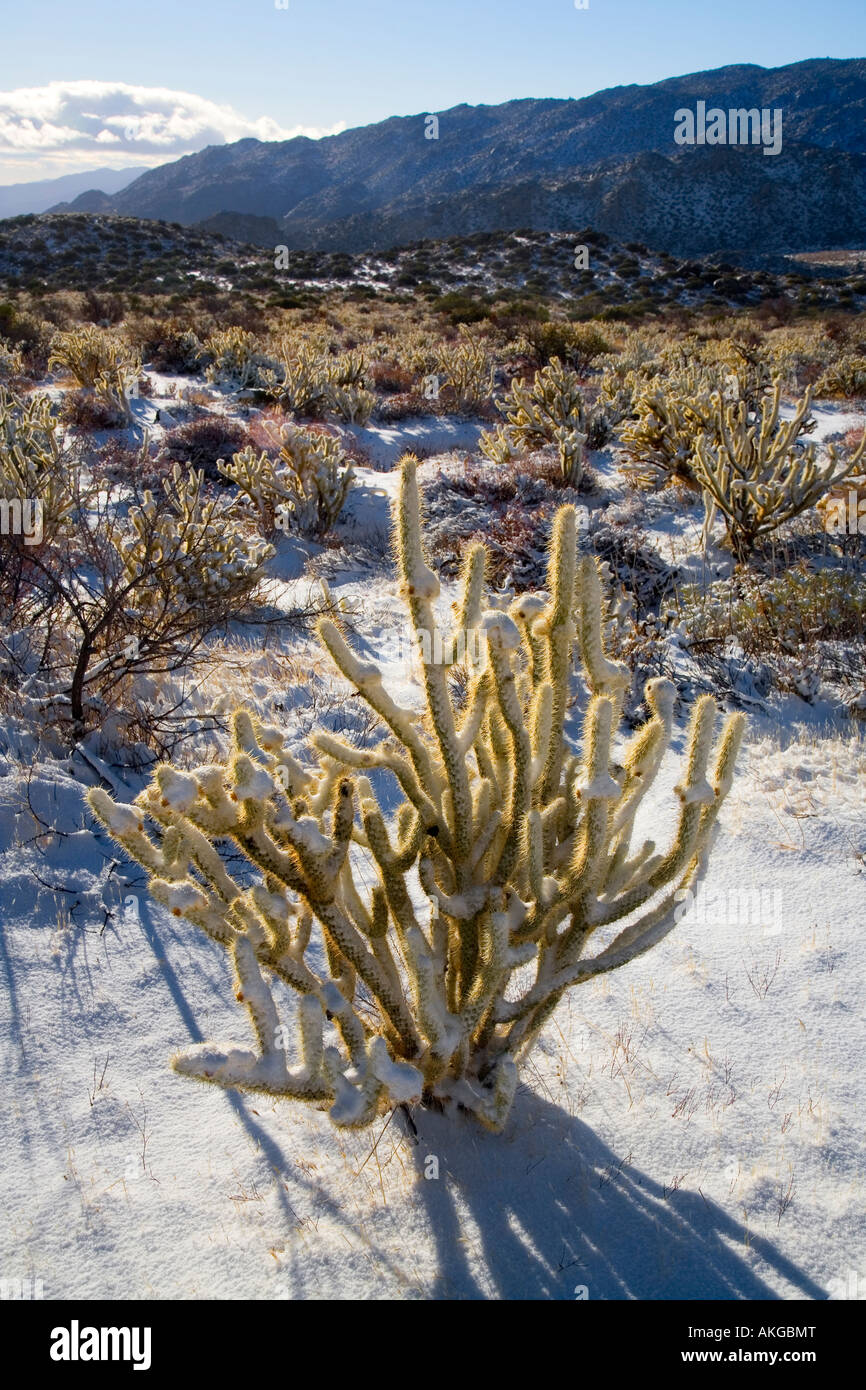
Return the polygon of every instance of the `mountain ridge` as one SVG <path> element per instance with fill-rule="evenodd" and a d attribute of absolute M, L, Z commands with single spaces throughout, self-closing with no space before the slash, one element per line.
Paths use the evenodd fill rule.
<path fill-rule="evenodd" d="M 570 216 L 615 235 L 654 240 L 663 235 L 664 180 L 673 177 L 680 204 L 691 186 L 695 212 L 679 207 L 668 249 L 686 255 L 714 249 L 713 211 L 726 206 L 724 244 L 734 249 L 762 238 L 768 251 L 817 249 L 840 241 L 832 235 L 837 194 L 845 241 L 862 240 L 866 201 L 862 159 L 866 156 L 866 59 L 809 59 L 777 68 L 741 64 L 663 79 L 660 83 L 612 88 L 580 98 L 518 98 L 496 105 L 460 104 L 443 112 L 398 116 L 315 140 L 300 136 L 280 143 L 250 139 L 213 147 L 147 172 L 98 207 L 102 211 L 192 225 L 233 214 L 275 220 L 289 249 L 376 250 L 422 235 L 460 235 L 479 228 L 473 202 L 505 220 L 501 228 L 513 228 L 530 184 L 535 211 L 526 226 L 546 229 L 545 216 Z M 678 147 L 673 140 L 675 110 L 700 100 L 724 108 L 783 109 L 783 148 L 770 160 L 760 148 Z M 425 139 L 426 114 L 437 114 L 438 139 Z M 775 211 L 771 219 L 760 211 L 768 199 Z M 705 157 L 722 153 L 731 157 L 718 163 Z M 667 163 L 653 166 L 651 155 L 661 155 Z"/>

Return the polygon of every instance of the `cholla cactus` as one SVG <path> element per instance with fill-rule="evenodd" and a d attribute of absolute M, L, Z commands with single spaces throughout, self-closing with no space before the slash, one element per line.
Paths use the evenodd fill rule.
<path fill-rule="evenodd" d="M 745 403 L 726 407 L 717 396 L 718 443 L 703 435 L 698 438 L 693 466 L 695 479 L 703 491 L 706 509 L 704 543 L 717 510 L 723 515 L 729 545 L 739 560 L 746 560 L 759 540 L 817 502 L 830 488 L 855 473 L 866 448 L 866 434 L 855 452 L 841 461 L 833 444 L 828 447 L 828 457 L 822 465 L 816 461 L 817 446 L 813 441 L 801 446 L 797 439 L 807 421 L 812 389 L 807 390 L 790 421 L 779 420 L 781 381 L 776 382 L 772 397 L 764 400 L 758 420 L 751 421 Z"/>
<path fill-rule="evenodd" d="M 838 396 L 846 398 L 854 398 L 866 396 L 866 357 L 853 354 L 843 354 L 824 371 L 815 386 L 816 396 Z"/>
<path fill-rule="evenodd" d="M 597 359 L 595 365 L 602 370 L 611 370 L 623 376 L 632 373 L 639 377 L 653 374 L 657 369 L 660 351 L 663 341 L 657 334 L 645 329 L 638 329 L 627 332 L 618 352 L 603 355 Z"/>
<path fill-rule="evenodd" d="M 709 383 L 704 375 L 692 370 L 655 389 L 645 387 L 634 396 L 632 406 L 634 416 L 623 427 L 619 435 L 628 453 L 627 470 L 636 481 L 645 486 L 674 481 L 695 487 L 693 463 L 699 434 L 712 431 L 715 408 Z"/>
<path fill-rule="evenodd" d="M 357 350 L 348 350 L 326 360 L 328 380 L 336 385 L 344 387 L 363 387 L 369 370 L 369 364 L 364 352 Z"/>
<path fill-rule="evenodd" d="M 21 375 L 24 370 L 23 356 L 13 346 L 0 337 L 0 379 L 9 379 Z"/>
<path fill-rule="evenodd" d="M 577 488 L 582 478 L 586 460 L 586 436 L 576 431 L 561 427 L 554 433 L 563 481 L 568 486 Z"/>
<path fill-rule="evenodd" d="M 490 355 L 482 343 L 464 332 L 457 344 L 444 344 L 439 351 L 438 370 L 444 374 L 445 384 L 453 390 L 457 410 L 465 412 L 477 410 L 489 401 L 493 390 L 493 371 Z"/>
<path fill-rule="evenodd" d="M 301 532 L 321 536 L 333 527 L 343 506 L 354 476 L 353 470 L 339 441 L 331 436 L 300 427 L 284 426 L 281 431 L 282 446 L 277 461 L 250 446 L 235 455 L 230 463 L 218 461 L 218 470 L 235 483 L 249 499 L 263 528 L 269 530 L 283 521 L 290 522 Z"/>
<path fill-rule="evenodd" d="M 354 423 L 364 426 L 369 422 L 376 400 L 375 395 L 361 386 L 349 384 L 343 385 L 329 381 L 327 395 L 328 413 L 347 423 Z"/>
<path fill-rule="evenodd" d="M 132 391 L 140 376 L 142 367 L 141 358 L 127 343 L 93 325 L 57 333 L 52 340 L 49 369 L 57 367 L 70 371 L 81 387 L 90 390 L 107 404 L 125 421 L 131 420 L 132 414 L 130 402 Z"/>
<path fill-rule="evenodd" d="M 180 611 L 250 593 L 261 578 L 264 562 L 274 554 L 274 548 L 257 537 L 249 538 L 224 499 L 206 499 L 203 473 L 190 470 L 185 476 L 180 464 L 175 465 L 170 479 L 163 483 L 169 507 L 160 509 L 150 490 L 145 492 L 142 505 L 129 508 L 129 531 L 123 533 L 118 529 L 113 539 L 121 556 L 130 591 L 135 588 L 139 615 L 145 622 L 151 612 L 164 612 L 167 607 Z M 152 581 L 142 585 L 141 577 L 152 574 Z"/>
<path fill-rule="evenodd" d="M 234 389 L 249 389 L 259 386 L 262 374 L 273 367 L 272 359 L 260 351 L 254 334 L 239 327 L 232 327 L 213 333 L 204 343 L 204 352 L 213 359 L 205 372 L 208 381 Z"/>
<path fill-rule="evenodd" d="M 368 360 L 361 351 L 349 351 L 332 356 L 310 344 L 302 343 L 295 349 L 283 341 L 276 369 L 262 372 L 260 382 L 263 389 L 288 412 L 295 415 L 316 418 L 331 414 L 345 421 L 365 425 L 369 420 L 376 398 L 364 385 L 368 369 Z"/>
<path fill-rule="evenodd" d="M 302 343 L 294 350 L 285 341 L 278 352 L 278 368 L 265 370 L 261 375 L 261 384 L 264 391 L 289 413 L 304 416 L 317 416 L 323 413 L 327 397 L 329 381 L 323 355 L 307 344 Z"/>
<path fill-rule="evenodd" d="M 414 1099 L 457 1103 L 496 1130 L 506 1121 L 517 1082 L 517 1063 L 568 988 L 626 964 L 664 937 L 674 924 L 678 892 L 693 883 L 707 854 L 720 806 L 730 786 L 743 726 L 742 715 L 729 718 L 712 757 L 715 704 L 705 696 L 694 707 L 669 843 L 632 842 L 636 814 L 671 739 L 675 690 L 668 681 L 652 680 L 646 690 L 650 720 L 622 745 L 613 743 L 629 674 L 603 653 L 600 571 L 592 556 L 578 562 L 574 508 L 557 514 L 551 548 L 548 593 L 523 595 L 505 611 L 483 609 L 485 547 L 475 545 L 467 555 L 455 632 L 441 633 L 433 610 L 440 590 L 422 551 L 415 458 L 403 460 L 395 526 L 403 596 L 421 656 L 425 712 L 400 705 L 386 690 L 378 667 L 357 657 L 331 620 L 320 621 L 318 635 L 339 669 L 391 733 L 375 750 L 361 750 L 326 732 L 313 736 L 318 766 L 304 770 L 284 746 L 282 734 L 238 710 L 229 759 L 182 773 L 164 765 L 132 805 L 118 805 L 102 789 L 89 792 L 90 806 L 128 853 L 147 868 L 154 899 L 207 933 L 229 953 L 257 1043 L 254 1051 L 203 1045 L 173 1059 L 176 1071 L 203 1081 L 326 1105 L 337 1125 L 364 1125 L 385 1106 Z M 271 978 L 297 992 L 301 1062 L 289 1068 Z M 580 747 L 572 748 L 564 733 L 574 652 L 580 653 L 586 701 Z M 388 825 L 368 773 L 394 783 L 403 797 L 393 824 Z M 448 673 L 457 661 L 468 666 L 471 689 L 462 713 L 455 706 Z M 245 857 L 248 867 L 234 875 L 219 846 Z"/>
<path fill-rule="evenodd" d="M 561 437 L 582 435 L 585 443 L 601 445 L 607 426 L 602 406 L 589 407 L 576 374 L 555 357 L 537 374 L 530 385 L 523 379 L 512 383 L 509 393 L 498 407 L 507 417 L 507 424 L 485 434 L 480 443 L 481 451 L 495 463 L 504 463 L 521 452 L 554 444 L 559 448 Z M 576 458 L 576 446 L 572 446 L 572 457 Z"/>
<path fill-rule="evenodd" d="M 552 441 L 557 428 L 564 427 L 579 429 L 583 423 L 584 398 L 576 373 L 564 366 L 555 356 L 547 366 L 537 373 L 530 385 L 524 381 L 514 382 L 501 408 L 506 415 L 512 432 L 526 446 L 539 448 Z"/>
<path fill-rule="evenodd" d="M 388 344 L 389 350 L 399 364 L 409 371 L 424 376 L 438 372 L 441 368 L 442 355 L 447 346 L 428 331 L 416 328 L 409 328 L 392 343 Z"/>
<path fill-rule="evenodd" d="M 609 428 L 613 430 L 633 414 L 635 395 L 646 389 L 647 378 L 632 371 L 619 371 L 608 367 L 602 375 L 599 385 L 599 404 L 605 415 Z"/>
<path fill-rule="evenodd" d="M 58 423 L 52 411 L 50 398 L 44 396 L 20 397 L 0 386 L 0 503 L 3 515 L 3 532 L 23 534 L 25 528 L 30 530 L 29 542 L 37 535 L 39 541 L 50 541 L 57 535 L 72 511 L 73 501 L 70 489 L 69 465 L 64 459 L 58 432 Z"/>

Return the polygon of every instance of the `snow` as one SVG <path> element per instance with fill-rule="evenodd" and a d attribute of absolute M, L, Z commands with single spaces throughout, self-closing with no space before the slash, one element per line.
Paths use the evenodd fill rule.
<path fill-rule="evenodd" d="M 866 1289 L 866 1209 L 862 1152 L 866 1035 L 860 983 L 866 968 L 866 742 L 859 720 L 842 721 L 828 700 L 774 694 L 751 705 L 748 736 L 705 877 L 670 936 L 629 966 L 569 991 L 520 1072 L 514 1109 L 503 1135 L 491 1135 L 467 1118 L 412 1108 L 414 1133 L 399 1108 L 367 1131 L 338 1130 L 314 1107 L 195 1083 L 168 1066 L 179 1050 L 211 1069 L 242 1077 L 256 1064 L 227 953 L 148 895 L 143 874 L 100 830 L 83 799 L 100 776 L 128 804 L 145 783 L 142 776 L 118 765 L 107 736 L 91 736 L 75 758 L 8 716 L 0 728 L 0 1031 L 4 1077 L 0 1266 L 9 1277 L 41 1278 L 46 1298 L 572 1298 L 586 1284 L 590 1298 L 844 1298 L 852 1270 Z M 213 688 L 189 694 L 189 712 L 202 720 L 185 767 L 213 760 L 203 715 L 240 701 L 289 736 L 300 770 L 310 764 L 305 737 L 321 724 L 346 738 L 363 713 L 310 634 L 292 631 L 263 645 L 239 639 Z M 390 569 L 353 566 L 350 552 L 344 569 L 329 579 L 333 599 L 349 611 L 359 673 L 411 712 L 421 709 L 420 666 Z M 358 470 L 338 535 L 346 544 L 387 529 L 398 475 L 384 471 L 418 434 L 412 428 L 353 430 L 376 466 Z M 697 576 L 717 572 L 722 556 L 699 556 L 700 510 L 666 496 L 641 519 L 656 545 Z M 677 714 L 672 749 L 637 813 L 636 836 L 667 844 L 686 729 Z M 281 608 L 310 588 L 302 565 L 325 552 L 284 537 L 271 564 Z M 391 1063 L 381 1048 L 370 1053 L 374 1075 L 409 1102 L 418 1094 L 418 1073 Z M 821 439 L 860 425 L 864 417 L 821 405 L 813 409 Z M 177 810 L 196 794 L 194 778 L 181 769 L 163 790 Z M 296 1026 L 272 1067 L 301 1065 Z M 471 447 L 476 424 L 457 423 L 444 449 Z M 311 819 L 296 828 L 311 852 L 326 845 Z M 444 624 L 457 590 L 444 581 L 434 607 Z M 127 805 L 113 814 L 124 833 L 142 824 L 138 810 Z M 361 1106 L 361 1094 L 344 1077 L 339 1105 Z M 419 465 L 419 483 L 446 465 L 441 454 Z M 617 488 L 612 455 L 596 473 Z M 505 638 L 510 620 L 494 611 L 488 619 Z M 370 772 L 378 794 L 393 796 L 382 773 Z M 292 1020 L 290 996 L 278 998 L 281 1019 Z M 541 609 L 543 594 L 522 608 L 527 618 Z M 267 778 L 251 765 L 245 789 Z"/>
<path fill-rule="evenodd" d="M 413 418 L 392 427 L 377 425 L 366 426 L 344 425 L 340 433 L 353 436 L 377 469 L 392 469 L 405 452 L 422 451 L 426 454 L 438 456 L 460 450 L 471 452 L 477 449 L 479 440 L 486 426 L 477 421 L 435 416 Z"/>

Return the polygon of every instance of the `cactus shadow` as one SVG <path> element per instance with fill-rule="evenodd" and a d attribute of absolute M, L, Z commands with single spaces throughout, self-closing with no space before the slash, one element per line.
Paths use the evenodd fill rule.
<path fill-rule="evenodd" d="M 720 1206 L 695 1191 L 671 1190 L 612 1150 L 586 1123 L 521 1087 L 505 1132 L 498 1136 L 425 1110 L 414 1113 L 419 1136 L 413 1151 L 419 1189 L 437 1248 L 439 1271 L 427 1296 L 436 1299 L 517 1299 L 774 1300 L 780 1296 L 824 1300 L 828 1294 L 765 1238 L 749 1233 Z M 438 1159 L 439 1180 L 424 1176 L 430 1155 Z M 785 1280 L 792 1290 L 781 1296 L 767 1279 Z"/>

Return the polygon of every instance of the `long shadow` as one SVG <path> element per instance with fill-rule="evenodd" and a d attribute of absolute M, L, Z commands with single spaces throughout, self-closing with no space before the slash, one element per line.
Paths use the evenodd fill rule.
<path fill-rule="evenodd" d="M 314 1200 L 321 1212 L 349 1231 L 354 1231 L 354 1223 L 321 1182 L 298 1170 L 291 1157 L 291 1129 L 287 1130 L 286 1138 L 289 1151 L 285 1151 L 276 1138 L 250 1114 L 256 1103 L 256 1097 L 225 1088 L 220 1095 L 232 1109 L 238 1121 L 277 1178 L 276 1193 L 287 1231 L 297 1226 L 299 1218 L 292 1204 L 289 1186 Z M 139 905 L 139 920 L 143 934 L 160 966 L 167 990 L 191 1042 L 199 1043 L 205 1040 L 178 974 L 168 959 L 169 943 L 176 948 L 184 945 L 183 939 L 169 924 L 163 927 L 164 917 L 157 913 L 151 914 L 150 905 L 143 900 Z M 282 1278 L 291 1283 L 294 1296 L 304 1285 L 298 1257 L 292 1250 Z M 384 1251 L 377 1251 L 377 1256 L 383 1268 L 396 1275 L 396 1266 Z M 167 1084 L 181 1080 L 168 1074 Z M 214 994 L 220 993 L 214 983 Z"/>
<path fill-rule="evenodd" d="M 791 1286 L 790 1298 L 825 1299 L 829 1295 L 767 1240 L 748 1232 L 713 1201 L 686 1190 L 667 1191 L 653 1178 L 629 1165 L 583 1122 L 535 1094 L 521 1089 L 505 1133 L 498 1136 L 428 1111 L 414 1112 L 419 1137 L 413 1156 L 438 1251 L 439 1273 L 429 1296 L 435 1299 L 523 1299 L 772 1300 L 781 1297 L 757 1270 L 761 1263 Z M 436 1170 L 429 1157 L 438 1158 L 439 1178 L 424 1175 Z"/>

